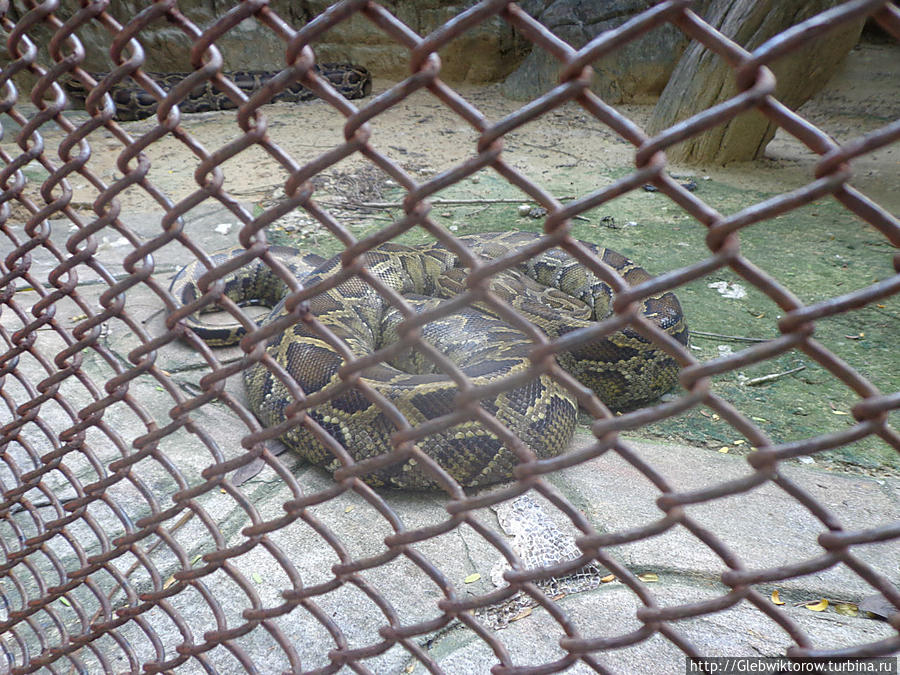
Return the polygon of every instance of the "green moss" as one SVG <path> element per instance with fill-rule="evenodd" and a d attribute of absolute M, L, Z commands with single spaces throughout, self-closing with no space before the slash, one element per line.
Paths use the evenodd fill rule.
<path fill-rule="evenodd" d="M 857 290 L 894 274 L 891 262 L 893 250 L 883 235 L 832 199 L 823 198 L 786 214 L 742 229 L 739 234 L 742 254 L 805 303 L 814 303 Z M 797 348 L 773 358 L 717 377 L 712 384 L 713 393 L 731 403 L 777 443 L 845 430 L 855 422 L 849 411 L 860 396 Z M 583 214 L 588 219 L 573 221 L 573 235 L 620 251 L 654 273 L 685 267 L 711 255 L 705 245 L 706 229 L 663 194 L 636 190 Z M 753 342 L 703 335 L 707 333 L 744 338 L 768 339 L 778 337 L 777 320 L 785 312 L 768 296 L 725 267 L 680 288 L 677 292 L 693 335 L 691 353 L 700 361 L 716 358 L 729 349 L 735 352 L 753 346 Z M 900 301 L 894 297 L 851 312 L 816 322 L 815 339 L 885 393 L 900 389 L 900 357 L 896 348 L 900 311 Z M 512 229 L 542 231 L 544 220 L 518 216 L 517 203 L 435 205 L 431 218 L 459 234 Z M 740 438 L 735 430 L 706 408 L 699 408 L 641 429 L 640 435 L 717 448 L 728 445 L 734 453 L 750 447 L 732 443 Z M 879 438 L 871 435 L 854 444 L 820 454 L 817 458 L 858 467 L 900 469 L 900 455 Z M 474 181 L 470 178 L 434 196 L 443 199 L 520 199 L 527 203 L 527 197 L 492 171 L 482 170 Z M 776 195 L 700 179 L 696 196 L 726 216 Z M 623 171 L 587 175 L 569 169 L 542 186 L 557 195 L 584 195 L 627 174 Z M 351 223 L 344 223 L 359 239 L 373 234 L 402 214 L 400 208 L 369 214 L 362 213 Z M 721 281 L 740 284 L 747 296 L 737 299 L 726 298 L 708 284 Z M 342 245 L 328 235 L 320 235 L 316 246 L 302 245 L 325 256 L 339 251 Z M 802 367 L 801 371 L 755 386 L 745 386 L 746 380 Z M 426 232 L 418 228 L 397 239 L 408 244 L 430 241 Z M 387 194 L 386 201 L 401 202 L 401 192 Z M 612 216 L 613 225 L 600 220 Z"/>

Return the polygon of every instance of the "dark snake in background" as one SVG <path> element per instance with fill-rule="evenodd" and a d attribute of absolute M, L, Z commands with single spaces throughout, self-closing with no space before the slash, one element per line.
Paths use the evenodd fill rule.
<path fill-rule="evenodd" d="M 326 78 L 335 89 L 348 99 L 362 98 L 371 92 L 372 78 L 367 68 L 347 63 L 327 63 L 314 66 L 317 73 Z M 120 83 L 114 86 L 110 92 L 116 111 L 115 118 L 121 121 L 132 121 L 152 116 L 157 112 L 158 100 L 131 80 L 126 80 L 130 84 Z M 181 113 L 192 113 L 231 109 L 238 107 L 231 99 L 207 80 L 195 87 L 178 105 Z M 222 74 L 229 79 L 248 96 L 262 87 L 269 80 L 276 75 L 278 71 L 227 71 Z M 271 102 L 300 102 L 315 99 L 317 95 L 299 83 L 294 83 L 272 97 Z M 192 73 L 182 72 L 164 73 L 146 72 L 164 91 L 168 92 Z M 70 96 L 82 106 L 89 92 L 87 87 L 80 81 L 70 78 L 62 83 Z M 99 82 L 107 73 L 96 73 L 91 76 Z"/>

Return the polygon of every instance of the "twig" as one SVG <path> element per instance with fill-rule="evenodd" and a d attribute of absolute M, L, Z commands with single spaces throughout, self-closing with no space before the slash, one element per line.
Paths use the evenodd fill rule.
<path fill-rule="evenodd" d="M 191 520 L 195 514 L 193 510 L 189 510 L 172 526 L 168 530 L 168 534 L 172 535 Z M 122 583 L 116 583 L 107 595 L 107 600 L 111 603 L 116 594 L 122 589 Z M 166 540 L 160 536 L 143 554 L 149 555 Z M 128 570 L 123 573 L 126 580 L 141 564 L 141 560 L 137 560 L 132 564 Z M 102 607 L 97 609 L 91 621 L 92 624 L 98 619 L 102 612 Z"/>
<path fill-rule="evenodd" d="M 31 506 L 36 509 L 54 506 L 56 505 L 48 500 L 43 500 L 39 502 L 32 502 Z M 9 512 L 11 514 L 19 513 L 26 510 L 26 507 L 20 503 L 15 503 L 10 507 Z M 82 498 L 78 497 L 68 497 L 61 499 L 57 498 L 60 504 L 67 504 Z"/>
<path fill-rule="evenodd" d="M 714 339 L 720 339 L 749 342 L 767 342 L 774 338 L 757 338 L 741 336 L 727 335 L 715 333 L 694 330 L 690 330 L 690 335 L 698 337 L 704 337 Z"/>
<path fill-rule="evenodd" d="M 754 386 L 775 380 L 788 375 L 804 370 L 807 366 L 799 366 L 799 367 L 779 373 L 775 373 L 751 379 L 744 382 L 744 386 Z"/>
<path fill-rule="evenodd" d="M 532 200 L 525 197 L 519 199 L 513 198 L 504 198 L 458 199 L 434 199 L 428 201 L 432 206 L 450 206 L 457 205 L 461 206 L 489 204 L 521 204 Z M 398 202 L 351 202 L 339 203 L 322 201 L 318 203 L 325 206 L 341 208 L 402 208 L 402 203 Z M 561 201 L 575 199 L 572 195 L 559 198 Z"/>
<path fill-rule="evenodd" d="M 213 369 L 206 361 L 198 363 L 188 364 L 180 366 L 176 366 L 169 368 L 165 368 L 165 372 L 170 375 L 187 371 L 203 369 Z M 240 360 L 245 357 L 240 356 L 222 360 L 219 363 L 224 366 Z"/>
<path fill-rule="evenodd" d="M 584 161 L 584 158 L 563 150 L 557 147 L 551 147 L 519 140 L 518 143 L 526 146 L 551 152 L 566 155 L 571 157 L 579 162 Z"/>
<path fill-rule="evenodd" d="M 237 190 L 239 189 L 233 189 L 229 191 L 231 195 L 242 196 L 254 195 L 262 193 L 268 193 L 275 189 L 283 187 L 283 184 L 274 183 L 274 184 L 263 185 Z"/>

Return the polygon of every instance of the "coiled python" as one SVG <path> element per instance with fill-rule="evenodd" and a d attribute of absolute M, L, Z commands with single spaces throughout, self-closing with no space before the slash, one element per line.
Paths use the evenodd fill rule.
<path fill-rule="evenodd" d="M 347 63 L 326 63 L 313 66 L 317 73 L 326 78 L 335 89 L 348 99 L 362 98 L 371 92 L 372 80 L 369 71 L 364 67 Z M 119 82 L 110 92 L 116 109 L 116 119 L 124 121 L 138 120 L 154 115 L 159 103 L 151 94 L 135 84 L 131 86 Z M 181 113 L 194 113 L 237 108 L 236 104 L 208 80 L 193 89 L 178 105 Z M 228 71 L 223 74 L 249 96 L 276 75 L 276 71 Z M 273 96 L 270 102 L 301 102 L 316 98 L 315 93 L 296 82 Z M 167 93 L 190 74 L 185 72 L 163 73 L 146 72 Z M 89 91 L 83 83 L 74 79 L 68 79 L 62 83 L 70 95 L 83 106 Z M 91 76 L 98 81 L 104 78 L 108 73 L 96 73 Z"/>
<path fill-rule="evenodd" d="M 312 462 L 333 471 L 342 465 L 310 428 L 310 420 L 342 445 L 357 462 L 391 450 L 391 436 L 397 429 L 383 410 L 356 387 L 341 388 L 342 355 L 303 320 L 268 340 L 266 351 L 308 396 L 325 390 L 335 395 L 305 411 L 307 418 L 280 436 L 284 443 Z M 492 278 L 490 288 L 552 339 L 586 328 L 611 314 L 612 289 L 562 250 L 552 249 Z M 627 326 L 618 332 L 577 345 L 557 356 L 558 362 L 613 409 L 629 409 L 653 400 L 676 385 L 678 368 L 672 358 Z M 450 358 L 476 388 L 529 371 L 531 341 L 488 308 L 478 304 L 422 327 L 422 338 Z M 577 404 L 570 392 L 546 374 L 506 392 L 482 399 L 481 406 L 516 434 L 540 458 L 555 456 L 566 449 L 575 428 Z M 308 300 L 308 313 L 344 343 L 355 357 L 365 357 L 397 341 L 403 314 L 357 275 Z M 366 255 L 369 272 L 406 299 L 417 313 L 433 308 L 464 290 L 466 273 L 455 254 L 440 243 L 410 247 L 388 241 Z M 456 412 L 457 384 L 419 351 L 410 349 L 362 371 L 363 383 L 389 401 L 414 426 Z M 479 422 L 469 421 L 432 434 L 417 444 L 463 486 L 481 486 L 511 478 L 517 457 Z M 260 324 L 269 325 L 283 315 L 287 285 L 261 262 L 226 277 L 225 293 L 238 303 L 255 303 L 274 308 Z M 265 427 L 284 424 L 286 407 L 296 399 L 277 373 L 259 362 L 245 369 L 243 376 L 250 407 Z M 270 250 L 309 288 L 341 270 L 340 256 L 328 260 L 275 246 Z M 641 313 L 681 343 L 687 344 L 688 332 L 678 299 L 670 291 L 644 300 Z M 475 254 L 492 260 L 531 244 L 540 235 L 509 231 L 458 237 Z M 363 476 L 372 485 L 415 489 L 436 487 L 430 475 L 410 460 L 389 465 Z M 651 278 L 647 272 L 615 251 L 583 243 L 632 286 Z M 201 296 L 195 281 L 207 270 L 198 260 L 180 271 L 172 281 L 171 292 L 185 306 Z M 244 332 L 240 325 L 213 326 L 192 315 L 186 321 L 208 344 L 236 343 Z M 234 248 L 211 256 L 217 266 L 239 251 Z"/>

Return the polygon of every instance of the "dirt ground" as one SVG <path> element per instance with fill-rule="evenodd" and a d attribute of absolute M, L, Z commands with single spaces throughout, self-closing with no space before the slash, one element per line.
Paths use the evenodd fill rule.
<path fill-rule="evenodd" d="M 745 252 L 806 301 L 822 300 L 892 275 L 890 247 L 882 235 L 827 198 L 741 234 Z M 504 157 L 513 167 L 561 199 L 582 196 L 625 176 L 633 165 L 634 148 L 575 104 L 567 104 L 504 136 Z M 855 395 L 803 355 L 791 354 L 746 370 L 716 385 L 778 441 L 845 428 Z M 638 190 L 588 212 L 575 224 L 575 235 L 621 250 L 656 274 L 704 258 L 703 228 L 664 196 Z M 825 90 L 801 108 L 801 114 L 841 143 L 885 125 L 900 115 L 900 47 L 866 42 L 854 50 Z M 470 125 L 427 91 L 415 94 L 370 121 L 372 146 L 422 183 L 474 155 L 478 136 Z M 818 156 L 780 130 L 761 161 L 727 166 L 670 166 L 671 174 L 697 182 L 697 196 L 721 212 L 730 213 L 811 182 Z M 678 291 L 693 331 L 697 358 L 708 359 L 746 346 L 726 337 L 765 339 L 777 335 L 778 307 L 752 287 L 744 304 L 730 304 L 709 284 L 732 284 L 742 281 L 726 270 Z M 365 204 L 401 201 L 403 193 L 390 178 L 358 155 L 328 167 L 314 179 L 317 200 L 358 237 L 390 224 L 402 210 Z M 885 391 L 900 388 L 900 364 L 894 348 L 900 310 L 896 299 L 847 317 L 822 322 L 821 340 Z M 432 217 L 458 233 L 513 228 L 539 230 L 543 220 L 520 216 L 517 206 L 526 196 L 491 169 L 484 169 L 435 195 L 444 199 L 477 200 L 481 203 L 437 205 Z M 198 186 L 198 161 L 189 144 L 168 134 L 145 149 L 151 165 L 148 177 L 159 191 L 156 196 L 135 185 L 118 196 L 124 214 L 162 214 L 160 199 L 175 203 L 204 193 Z M 313 160 L 343 141 L 343 118 L 322 101 L 308 104 L 276 104 L 265 108 L 269 138 L 299 166 Z M 224 163 L 224 187 L 254 217 L 278 202 L 290 169 L 255 145 Z M 900 147 L 896 143 L 855 160 L 853 185 L 892 214 L 900 213 Z M 646 431 L 655 438 L 741 452 L 741 443 L 733 444 L 734 431 L 699 411 Z M 269 228 L 270 239 L 326 255 L 338 251 L 341 245 L 307 214 L 293 211 Z M 236 142 L 241 134 L 232 111 L 184 116 L 181 128 L 208 151 Z M 92 133 L 90 169 L 106 183 L 122 176 L 122 141 L 106 129 Z M 499 86 L 456 88 L 491 123 L 502 119 L 522 106 L 499 95 Z M 895 452 L 879 442 L 838 453 L 833 459 L 869 470 L 900 465 Z M 97 190 L 83 178 L 74 178 L 74 206 L 90 221 Z M 750 393 L 745 380 L 802 367 L 806 371 Z M 121 125 L 134 140 L 148 139 L 155 125 L 151 119 Z M 619 110 L 642 127 L 650 116 L 650 106 L 619 106 Z M 221 223 L 222 247 L 235 243 L 239 222 Z M 38 187 L 47 171 L 32 163 L 25 173 Z M 374 94 L 386 92 L 395 82 L 375 80 Z M 55 147 L 61 134 L 45 130 L 46 146 Z M 85 112 L 71 112 L 73 123 L 86 119 Z"/>
<path fill-rule="evenodd" d="M 533 179 L 544 182 L 548 174 L 571 173 L 595 189 L 602 184 L 591 178 L 604 171 L 633 166 L 633 147 L 574 104 L 568 104 L 507 135 L 504 145 L 506 159 Z M 890 44 L 864 43 L 854 49 L 828 86 L 800 109 L 800 113 L 840 143 L 889 123 L 900 114 L 900 48 Z M 416 94 L 372 120 L 372 145 L 422 182 L 472 156 L 478 136 L 467 123 L 427 91 Z M 775 193 L 808 182 L 817 157 L 791 136 L 779 130 L 762 161 L 725 166 L 671 166 L 672 173 L 703 176 L 739 187 Z M 310 104 L 277 104 L 267 107 L 270 137 L 300 164 L 342 142 L 342 117 L 321 101 Z M 226 188 L 242 201 L 261 202 L 279 194 L 284 174 L 272 159 L 252 149 L 225 164 Z M 897 145 L 875 151 L 854 161 L 854 185 L 894 214 L 900 202 L 900 175 Z M 155 160 L 150 178 L 176 202 L 198 188 L 193 175 L 196 165 L 182 143 L 169 136 L 149 147 L 146 154 Z M 232 111 L 183 116 L 182 127 L 211 151 L 239 136 Z M 454 88 L 491 122 L 504 118 L 523 105 L 501 97 L 497 86 L 459 86 Z M 122 175 L 114 166 L 122 145 L 106 132 L 90 163 L 104 180 Z M 120 197 L 124 208 L 152 211 L 153 205 L 141 190 L 129 190 Z M 653 108 L 645 105 L 622 105 L 618 109 L 643 128 Z M 366 162 L 360 158 L 349 158 L 325 174 L 354 173 Z M 150 131 L 154 123 L 148 120 L 122 125 L 135 139 Z M 75 182 L 75 202 L 91 203 L 95 194 L 88 185 Z M 375 80 L 374 95 L 387 91 L 395 82 Z M 333 199 L 346 199 L 346 184 L 338 184 Z M 380 187 L 375 184 L 358 196 L 372 196 Z M 371 173 L 368 182 L 379 177 Z"/>

